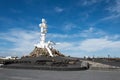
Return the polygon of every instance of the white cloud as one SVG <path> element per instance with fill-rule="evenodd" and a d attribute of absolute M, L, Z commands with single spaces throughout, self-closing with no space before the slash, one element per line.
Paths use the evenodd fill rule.
<path fill-rule="evenodd" d="M 96 32 L 96 29 L 92 27 L 91 26 L 88 30 L 84 30 L 79 34 L 66 35 L 62 34 L 48 34 L 48 38 L 52 37 L 54 40 L 59 39 L 59 40 L 61 44 L 56 45 L 55 48 L 59 50 L 66 55 L 79 56 L 77 55 L 82 56 L 88 55 L 91 54 L 93 54 L 95 51 L 97 55 L 101 55 L 100 51 L 104 51 L 104 49 L 109 50 L 107 51 L 111 50 L 113 51 L 110 51 L 112 54 L 116 52 L 117 51 L 119 51 L 120 53 L 120 41 L 118 40 L 115 41 L 110 39 L 108 35 L 106 38 L 104 34 L 103 36 L 98 38 L 94 37 L 89 38 L 89 35 L 87 34 L 93 33 L 93 35 L 97 33 L 98 33 L 98 35 L 102 33 Z M 17 55 L 21 56 L 25 54 L 29 54 L 34 48 L 34 44 L 38 42 L 39 42 L 40 35 L 39 32 L 35 31 L 28 31 L 20 29 L 14 29 L 10 31 L 5 33 L 1 33 L 0 36 L 0 40 L 2 40 L 6 41 L 6 42 L 5 46 L 6 44 L 10 46 L 12 46 L 8 49 L 4 49 L 7 48 L 3 46 L 0 50 L 0 53 L 8 53 L 8 52 L 12 54 L 10 55 Z M 87 37 L 83 40 L 80 40 L 79 36 L 80 37 L 82 38 L 85 37 L 81 34 L 88 35 L 88 37 L 86 36 Z M 118 35 L 113 35 L 115 36 L 110 36 L 112 37 L 118 38 L 120 36 Z M 74 40 L 72 43 L 71 39 L 75 39 Z M 9 44 L 10 42 L 14 45 Z M 48 40 L 50 40 L 49 38 Z M 4 45 L 3 43 L 2 45 Z"/>
<path fill-rule="evenodd" d="M 74 29 L 75 27 L 76 29 L 76 25 L 71 23 L 67 23 L 66 25 L 65 23 L 63 30 L 65 31 L 69 31 Z"/>
<path fill-rule="evenodd" d="M 88 30 L 84 30 L 84 32 L 93 32 L 94 30 L 93 26 L 92 28 L 91 26 Z"/>
<path fill-rule="evenodd" d="M 59 13 L 64 11 L 64 9 L 59 7 L 55 7 L 54 10 Z"/>
<path fill-rule="evenodd" d="M 81 31 L 80 35 L 82 36 L 80 37 L 89 38 L 97 38 L 102 37 L 107 35 L 108 34 L 103 31 L 99 29 L 93 27 L 89 27 L 88 29 Z"/>
<path fill-rule="evenodd" d="M 110 14 L 109 15 L 102 18 L 98 20 L 93 23 L 89 24 L 93 26 L 102 22 L 110 20 L 116 20 L 114 19 L 118 20 L 120 17 L 120 0 L 114 0 L 115 3 L 111 4 L 113 5 L 107 6 L 105 10 L 107 10 L 108 13 L 106 14 Z M 112 1 L 107 0 L 109 1 L 106 1 L 107 5 L 108 4 Z"/>
<path fill-rule="evenodd" d="M 81 41 L 71 42 L 64 42 L 61 44 L 56 46 L 56 48 L 62 52 L 66 55 L 79 56 L 83 56 L 88 55 L 86 56 L 95 55 L 101 56 L 101 55 L 105 56 L 109 54 L 114 56 L 118 56 L 120 51 L 120 41 L 114 41 L 102 38 L 97 39 L 99 38 L 93 38 L 91 39 L 86 39 L 80 42 Z"/>
<path fill-rule="evenodd" d="M 34 31 L 30 31 L 20 30 L 17 29 L 15 30 L 16 29 L 12 30 L 9 32 L 5 33 L 1 33 L 0 36 L 1 36 L 0 39 L 3 40 L 7 41 L 9 47 L 11 45 L 8 43 L 12 42 L 13 46 L 12 44 L 11 46 L 8 50 L 7 48 L 5 53 L 9 53 L 8 52 L 12 54 L 10 55 L 16 54 L 21 55 L 25 54 L 29 54 L 32 50 L 34 47 L 33 45 L 39 40 L 39 33 Z"/>
<path fill-rule="evenodd" d="M 106 9 L 110 12 L 111 15 L 103 18 L 103 19 L 100 20 L 100 22 L 103 21 L 112 19 L 119 18 L 120 16 L 120 0 L 115 0 L 115 4 L 114 4 Z"/>
<path fill-rule="evenodd" d="M 116 14 L 102 18 L 99 22 L 103 21 L 108 20 L 114 19 L 120 17 L 120 14 Z"/>
<path fill-rule="evenodd" d="M 86 6 L 95 4 L 96 3 L 100 1 L 101 0 L 83 0 L 83 1 L 82 5 Z"/>
<path fill-rule="evenodd" d="M 46 36 L 48 36 L 48 38 L 69 38 L 71 37 L 67 34 L 62 35 L 64 34 L 54 34 L 50 33 Z"/>
<path fill-rule="evenodd" d="M 81 31 L 77 33 L 73 34 L 55 34 L 49 33 L 48 35 L 48 39 L 49 37 L 52 38 L 58 38 L 62 39 L 60 38 L 65 39 L 69 39 L 74 38 L 85 37 L 83 38 L 93 37 L 94 35 L 94 38 L 97 34 L 102 35 L 104 33 L 99 31 L 95 32 L 93 29 L 95 28 L 91 27 L 89 29 Z M 63 30 L 65 31 L 69 31 L 69 29 L 66 29 L 70 27 L 69 26 L 67 26 L 67 28 Z M 71 30 L 73 29 L 71 28 L 70 26 Z"/>
<path fill-rule="evenodd" d="M 105 40 L 107 39 L 86 39 L 88 40 L 83 40 L 85 41 L 81 42 L 80 49 L 86 51 L 91 52 L 101 50 L 107 47 L 107 45 L 111 43 L 112 42 Z"/>
<path fill-rule="evenodd" d="M 81 42 L 75 42 L 71 43 L 67 42 L 62 43 L 60 46 L 58 44 L 59 48 L 58 46 L 57 49 L 62 51 L 66 53 L 67 54 L 75 56 L 76 55 L 83 56 L 87 55 L 85 54 L 89 55 L 91 54 L 94 55 L 99 55 L 99 56 L 104 53 L 104 56 L 108 54 L 109 53 L 115 56 L 115 54 L 119 54 L 120 50 L 119 51 L 120 47 L 120 41 L 113 41 L 101 38 L 99 39 L 88 39 L 84 40 Z M 82 53 L 84 53 L 84 55 L 79 55 Z M 88 54 L 86 53 L 90 53 Z M 76 45 L 77 44 L 79 45 Z"/>
<path fill-rule="evenodd" d="M 87 56 L 91 54 L 94 55 L 100 56 L 104 56 L 104 57 L 109 54 L 110 55 L 112 55 L 112 57 L 116 56 L 120 56 L 119 54 L 120 52 L 120 41 L 119 40 L 117 41 L 107 40 L 109 39 L 98 38 L 100 39 L 87 39 L 82 42 L 81 42 L 80 46 L 79 46 L 81 51 L 83 51 L 86 55 L 87 53 Z"/>
<path fill-rule="evenodd" d="M 119 13 L 120 15 L 120 0 L 115 0 L 115 5 L 109 7 L 108 10 L 111 12 L 115 13 Z"/>
<path fill-rule="evenodd" d="M 83 39 L 96 38 L 103 38 L 111 40 L 116 40 L 120 39 L 120 35 L 118 34 L 116 34 L 112 35 L 107 33 L 102 30 L 92 27 L 87 28 L 89 29 L 82 30 L 76 33 L 72 34 L 55 34 L 49 33 L 47 36 L 49 37 L 47 38 L 56 39 L 54 38 L 58 39 L 58 37 L 60 41 L 60 39 L 65 40 L 63 39 L 68 40 L 70 41 L 72 39 L 85 38 Z"/>
<path fill-rule="evenodd" d="M 69 50 L 72 46 L 73 48 L 73 44 L 67 42 L 63 42 L 55 46 L 58 50 Z"/>

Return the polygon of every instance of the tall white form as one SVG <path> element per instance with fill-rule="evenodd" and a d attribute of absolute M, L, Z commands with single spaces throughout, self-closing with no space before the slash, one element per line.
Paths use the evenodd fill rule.
<path fill-rule="evenodd" d="M 45 19 L 42 19 L 42 23 L 40 24 L 39 25 L 40 29 L 41 27 L 41 33 L 40 31 L 41 36 L 40 39 L 40 43 L 34 45 L 38 48 L 46 48 L 50 56 L 53 57 L 52 51 L 50 49 L 53 43 L 49 41 L 47 42 L 46 43 L 46 38 L 47 28 L 47 24 L 45 23 L 47 23 Z"/>
<path fill-rule="evenodd" d="M 45 42 L 47 30 L 47 25 L 45 19 L 42 19 L 42 23 L 40 24 L 39 25 L 40 29 L 41 27 L 41 41 L 40 39 L 41 48 L 45 48 Z"/>

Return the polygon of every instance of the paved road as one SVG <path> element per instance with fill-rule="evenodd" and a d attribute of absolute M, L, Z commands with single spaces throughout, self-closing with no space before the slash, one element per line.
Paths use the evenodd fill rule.
<path fill-rule="evenodd" d="M 19 70 L 15 69 L 4 69 L 0 68 L 0 80 L 120 80 L 120 71 L 98 71 L 94 70 L 80 71 L 51 71 L 35 70 L 29 70 L 17 69 Z"/>

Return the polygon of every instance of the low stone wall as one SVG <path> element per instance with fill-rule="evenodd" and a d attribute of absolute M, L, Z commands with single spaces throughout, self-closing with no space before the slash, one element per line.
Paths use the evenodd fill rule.
<path fill-rule="evenodd" d="M 90 69 L 93 70 L 120 70 L 120 67 L 108 65 L 100 63 L 89 61 L 82 60 L 89 63 L 90 65 Z"/>

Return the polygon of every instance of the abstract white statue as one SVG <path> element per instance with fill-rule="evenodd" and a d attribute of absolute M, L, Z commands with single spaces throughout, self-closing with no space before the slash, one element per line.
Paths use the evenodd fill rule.
<path fill-rule="evenodd" d="M 34 45 L 35 47 L 40 48 L 46 48 L 50 56 L 53 57 L 52 51 L 50 49 L 53 43 L 49 41 L 47 42 L 46 43 L 46 38 L 47 28 L 47 24 L 45 23 L 47 23 L 45 19 L 42 19 L 42 23 L 40 24 L 39 25 L 40 29 L 41 27 L 41 31 L 40 34 L 41 32 L 40 43 Z"/>

